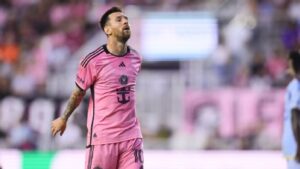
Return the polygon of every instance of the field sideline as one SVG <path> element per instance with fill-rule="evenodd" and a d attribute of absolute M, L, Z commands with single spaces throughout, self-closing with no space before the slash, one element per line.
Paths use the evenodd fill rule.
<path fill-rule="evenodd" d="M 172 150 L 168 151 L 164 150 L 146 150 L 144 153 L 145 162 L 144 167 L 147 169 L 285 169 L 285 161 L 282 155 L 279 151 L 197 151 L 193 150 L 189 151 L 178 151 Z M 84 150 L 63 150 L 55 152 L 22 152 L 17 150 L 5 149 L 0 150 L 0 166 L 4 169 L 84 169 Z"/>

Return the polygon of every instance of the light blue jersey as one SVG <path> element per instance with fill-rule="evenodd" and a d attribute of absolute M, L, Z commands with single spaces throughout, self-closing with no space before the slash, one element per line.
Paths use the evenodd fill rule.
<path fill-rule="evenodd" d="M 286 91 L 285 96 L 285 104 L 283 129 L 282 144 L 282 149 L 284 156 L 288 157 L 289 158 L 293 158 L 296 154 L 297 146 L 293 133 L 292 129 L 291 116 L 291 110 L 294 108 L 299 107 L 300 109 L 300 80 L 296 79 L 293 79 L 289 84 Z"/>

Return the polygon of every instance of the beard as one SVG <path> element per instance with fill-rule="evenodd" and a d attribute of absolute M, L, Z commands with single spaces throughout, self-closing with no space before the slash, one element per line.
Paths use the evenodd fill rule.
<path fill-rule="evenodd" d="M 122 31 L 118 34 L 116 35 L 118 36 L 116 36 L 118 40 L 124 43 L 126 43 L 130 37 L 131 36 L 131 32 L 127 30 L 128 31 Z"/>

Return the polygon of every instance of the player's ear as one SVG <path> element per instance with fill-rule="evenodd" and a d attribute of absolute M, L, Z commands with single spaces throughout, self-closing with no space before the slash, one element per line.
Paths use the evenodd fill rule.
<path fill-rule="evenodd" d="M 112 31 L 110 27 L 109 26 L 105 26 L 104 28 L 104 32 L 108 35 L 110 35 Z"/>

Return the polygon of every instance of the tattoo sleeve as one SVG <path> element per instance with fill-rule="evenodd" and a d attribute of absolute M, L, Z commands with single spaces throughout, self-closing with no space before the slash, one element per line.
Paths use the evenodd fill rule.
<path fill-rule="evenodd" d="M 73 91 L 70 97 L 66 108 L 62 116 L 60 117 L 67 121 L 70 116 L 80 103 L 82 100 L 85 94 L 85 91 L 76 86 Z"/>

